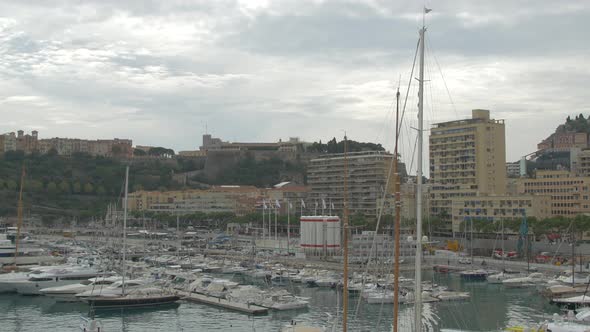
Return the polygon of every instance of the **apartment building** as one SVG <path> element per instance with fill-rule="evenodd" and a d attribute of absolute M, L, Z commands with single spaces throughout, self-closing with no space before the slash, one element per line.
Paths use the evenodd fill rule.
<path fill-rule="evenodd" d="M 549 195 L 551 203 L 551 216 L 555 216 L 574 217 L 580 214 L 585 214 L 590 213 L 590 177 L 586 176 L 578 176 L 566 170 L 537 170 L 534 178 L 522 178 L 517 180 L 517 189 L 518 193 L 542 195 Z"/>
<path fill-rule="evenodd" d="M 348 169 L 348 194 L 349 210 L 351 214 L 360 213 L 370 218 L 376 218 L 378 211 L 378 203 L 384 195 L 390 199 L 393 195 L 394 182 L 392 177 L 387 185 L 387 181 L 393 159 L 392 154 L 377 151 L 359 152 L 349 153 L 347 157 Z M 343 206 L 344 180 L 344 170 L 345 158 L 344 154 L 334 154 L 310 160 L 307 176 L 308 184 L 311 188 L 309 196 L 311 202 L 331 202 L 334 206 L 333 213 L 341 214 Z"/>
<path fill-rule="evenodd" d="M 562 124 L 556 131 L 537 145 L 538 150 L 566 151 L 570 150 L 572 148 L 588 148 L 588 135 L 585 133 L 570 132 L 566 132 Z"/>
<path fill-rule="evenodd" d="M 24 130 L 18 130 L 17 135 L 13 132 L 0 135 L 0 153 L 11 151 L 22 151 L 26 154 L 29 154 L 38 151 L 38 131 L 32 131 L 31 134 L 24 134 Z"/>
<path fill-rule="evenodd" d="M 0 135 L 0 153 L 2 153 L 10 151 L 16 151 L 17 144 L 16 143 L 16 136 L 14 132 L 10 132 L 12 133 L 8 133 Z"/>
<path fill-rule="evenodd" d="M 132 141 L 128 139 L 120 139 L 116 138 L 111 140 L 90 140 L 66 138 L 57 138 L 42 139 L 38 141 L 38 150 L 42 153 L 47 153 L 52 150 L 56 151 L 58 155 L 70 156 L 75 153 L 86 153 L 93 156 L 131 158 L 133 155 Z"/>
<path fill-rule="evenodd" d="M 29 154 L 38 151 L 38 131 L 32 131 L 30 135 L 28 134 L 24 134 L 24 130 L 18 130 L 16 140 L 16 150 L 22 151 L 26 154 Z"/>
<path fill-rule="evenodd" d="M 251 186 L 220 186 L 205 190 L 196 190 L 170 191 L 161 192 L 159 191 L 139 191 L 130 194 L 128 200 L 128 207 L 130 211 L 147 211 L 172 214 L 187 214 L 197 212 L 211 213 L 218 212 L 230 212 L 239 215 L 244 215 L 255 211 L 257 203 L 262 195 L 261 189 Z"/>
<path fill-rule="evenodd" d="M 542 219 L 551 217 L 551 196 L 547 195 L 517 195 L 515 196 L 479 196 L 454 199 L 452 205 L 453 232 L 461 231 L 460 226 L 461 222 L 467 220 L 486 220 L 492 222 L 503 220 L 521 220 L 525 214 L 528 217 L 534 217 Z"/>
<path fill-rule="evenodd" d="M 505 126 L 504 121 L 491 119 L 489 110 L 472 110 L 472 118 L 434 124 L 429 138 L 430 148 L 430 215 L 435 216 L 440 216 L 451 219 L 453 200 L 464 199 L 477 196 L 494 195 L 504 195 L 506 190 Z"/>
<path fill-rule="evenodd" d="M 572 157 L 571 170 L 577 175 L 582 177 L 586 177 L 590 176 L 590 149 L 585 149 L 581 150 L 571 149 Z"/>

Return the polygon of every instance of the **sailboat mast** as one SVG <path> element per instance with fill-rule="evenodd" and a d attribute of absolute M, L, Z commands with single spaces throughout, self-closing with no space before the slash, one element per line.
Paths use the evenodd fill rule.
<path fill-rule="evenodd" d="M 21 176 L 18 205 L 17 208 L 17 231 L 15 241 L 14 265 L 15 268 L 17 264 L 18 253 L 20 238 L 21 230 L 23 222 L 23 193 L 25 174 L 25 168 L 23 163 Z"/>
<path fill-rule="evenodd" d="M 575 241 L 575 232 L 574 228 L 575 224 L 575 220 L 573 221 L 572 222 L 572 228 L 571 226 L 572 232 L 572 255 L 571 259 L 572 277 L 572 287 L 575 287 Z M 527 261 L 528 259 L 528 252 L 527 254 Z M 527 237 L 528 239 L 528 235 L 527 233 Z M 527 245 L 528 247 L 528 242 Z"/>
<path fill-rule="evenodd" d="M 502 227 L 501 233 L 502 239 L 501 243 L 502 249 L 501 247 L 502 252 L 501 254 L 502 262 L 502 267 L 504 272 L 505 270 L 505 259 L 506 253 L 505 255 L 504 237 L 504 221 L 502 218 L 501 223 L 501 229 Z"/>
<path fill-rule="evenodd" d="M 287 241 L 287 252 L 288 256 L 290 252 L 290 206 L 291 204 L 288 200 L 287 202 Z"/>
<path fill-rule="evenodd" d="M 127 216 L 128 194 L 128 184 L 129 170 L 129 166 L 126 166 L 125 177 L 125 184 L 123 208 L 124 212 L 123 219 L 123 252 L 122 259 L 123 257 L 122 268 L 122 295 L 125 295 L 125 288 L 126 266 L 126 234 Z"/>
<path fill-rule="evenodd" d="M 422 260 L 422 213 L 423 163 L 423 119 L 424 75 L 424 60 L 425 38 L 426 29 L 424 25 L 420 31 L 420 51 L 419 74 L 419 90 L 418 95 L 419 99 L 418 108 L 418 133 L 417 172 L 416 201 L 417 209 L 416 214 L 417 218 L 416 233 L 415 277 L 415 327 L 415 331 L 422 331 L 422 290 L 421 292 L 422 274 L 421 266 Z"/>
<path fill-rule="evenodd" d="M 347 138 L 345 134 L 344 141 L 344 186 L 343 195 L 344 193 L 343 202 L 344 207 L 343 216 L 344 228 L 343 237 L 343 244 L 344 248 L 343 255 L 343 315 L 342 331 L 345 332 L 347 331 L 347 324 L 348 302 L 348 244 L 349 220 L 348 201 L 348 160 L 347 149 L 348 147 Z"/>
<path fill-rule="evenodd" d="M 395 196 L 394 200 L 395 208 L 394 233 L 394 246 L 395 250 L 394 255 L 394 309 L 393 332 L 398 332 L 399 308 L 399 275 L 400 269 L 399 265 L 400 249 L 400 183 L 398 171 L 398 151 L 399 129 L 399 101 L 400 97 L 399 86 L 396 95 L 396 113 L 395 144 L 393 161 L 394 183 L 394 188 Z"/>

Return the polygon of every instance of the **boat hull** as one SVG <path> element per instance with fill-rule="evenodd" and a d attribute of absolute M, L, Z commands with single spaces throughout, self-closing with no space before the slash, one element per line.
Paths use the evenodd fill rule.
<path fill-rule="evenodd" d="M 177 302 L 180 298 L 179 296 L 173 295 L 171 296 L 147 298 L 128 298 L 124 297 L 120 298 L 95 298 L 86 300 L 87 303 L 97 309 L 122 308 L 131 308 L 148 307 L 155 306 L 172 304 Z"/>

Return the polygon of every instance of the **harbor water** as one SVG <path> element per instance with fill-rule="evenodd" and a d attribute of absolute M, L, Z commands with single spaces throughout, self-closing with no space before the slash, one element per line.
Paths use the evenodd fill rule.
<path fill-rule="evenodd" d="M 300 284 L 294 284 L 285 287 L 299 296 L 311 297 L 309 309 L 299 311 L 270 312 L 267 316 L 252 317 L 247 315 L 196 303 L 185 302 L 169 307 L 154 309 L 134 309 L 97 311 L 96 316 L 106 331 L 279 331 L 281 327 L 293 320 L 300 324 L 329 327 L 340 320 L 337 308 L 341 302 L 336 290 L 325 288 L 310 288 Z M 443 329 L 457 329 L 473 331 L 497 331 L 510 324 L 542 321 L 560 310 L 540 296 L 535 289 L 504 289 L 502 285 L 494 285 L 483 282 L 464 282 L 456 276 L 441 274 L 427 274 L 428 278 L 439 284 L 448 285 L 451 289 L 471 292 L 471 299 L 464 301 L 429 303 L 424 305 L 424 319 L 430 331 L 439 331 Z M 11 294 L 0 294 L 0 331 L 79 331 L 80 316 L 88 314 L 88 306 L 80 303 L 57 303 L 52 299 L 40 296 L 34 297 Z M 353 331 L 391 331 L 392 304 L 367 304 L 363 301 L 357 309 L 358 297 L 350 296 L 349 329 Z M 400 316 L 401 331 L 412 330 L 413 309 L 411 305 L 402 305 Z M 244 281 L 243 277 L 235 276 L 233 280 Z"/>

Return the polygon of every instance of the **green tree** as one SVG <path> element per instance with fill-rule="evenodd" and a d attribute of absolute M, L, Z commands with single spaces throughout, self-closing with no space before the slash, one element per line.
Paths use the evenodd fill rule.
<path fill-rule="evenodd" d="M 46 188 L 49 193 L 53 194 L 57 193 L 58 189 L 58 188 L 55 182 L 48 182 Z"/>
<path fill-rule="evenodd" d="M 17 185 L 16 181 L 11 179 L 12 180 L 7 180 L 5 183 L 6 188 L 10 191 L 15 191 L 17 189 Z"/>
<path fill-rule="evenodd" d="M 28 186 L 27 186 L 31 192 L 39 192 L 43 190 L 43 184 L 41 181 L 37 180 L 32 180 L 28 181 Z"/>
<path fill-rule="evenodd" d="M 60 182 L 59 187 L 59 191 L 63 193 L 70 193 L 70 184 L 66 181 L 64 180 Z"/>
<path fill-rule="evenodd" d="M 75 182 L 72 187 L 72 191 L 75 193 L 81 193 L 82 189 L 82 187 L 80 183 L 81 182 Z"/>
<path fill-rule="evenodd" d="M 106 192 L 103 186 L 101 185 L 99 185 L 96 190 L 97 195 L 102 196 L 103 196 Z"/>
<path fill-rule="evenodd" d="M 85 184 L 84 185 L 84 193 L 89 194 L 93 193 L 94 192 L 94 188 L 92 184 L 91 183 L 87 183 Z"/>

